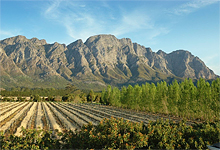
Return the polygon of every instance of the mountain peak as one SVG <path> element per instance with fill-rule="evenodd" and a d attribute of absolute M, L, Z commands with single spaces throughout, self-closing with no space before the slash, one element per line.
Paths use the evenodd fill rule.
<path fill-rule="evenodd" d="M 18 35 L 16 36 L 2 40 L 3 42 L 4 43 L 8 45 L 12 45 L 16 43 L 20 43 L 31 42 L 34 44 L 39 45 L 43 45 L 47 44 L 46 40 L 43 40 L 45 39 L 39 40 L 39 39 L 35 37 L 31 39 L 27 39 L 25 36 L 21 35 Z"/>
<path fill-rule="evenodd" d="M 89 46 L 89 45 L 97 43 L 105 44 L 109 44 L 113 42 L 114 42 L 114 43 L 118 41 L 118 40 L 114 35 L 106 34 L 102 34 L 98 35 L 92 36 L 87 39 L 85 43 L 85 45 Z"/>
<path fill-rule="evenodd" d="M 39 40 L 39 39 L 35 37 L 29 40 L 34 44 L 39 45 L 46 45 L 47 43 L 45 39 Z"/>
<path fill-rule="evenodd" d="M 176 50 L 170 53 L 184 54 L 188 54 L 192 55 L 190 51 L 189 53 L 189 51 L 180 49 L 181 50 Z"/>
<path fill-rule="evenodd" d="M 113 35 L 103 34 L 89 37 L 85 43 L 80 39 L 68 45 L 60 44 L 56 42 L 52 44 L 46 44 L 46 40 L 40 40 L 36 38 L 28 39 L 24 36 L 20 36 L 13 37 L 0 41 L 0 52 L 2 56 L 0 59 L 0 67 L 6 77 L 0 76 L 4 85 L 16 82 L 15 85 L 24 85 L 20 80 L 20 76 L 24 76 L 24 80 L 31 79 L 26 82 L 35 82 L 31 85 L 39 85 L 38 81 L 43 83 L 48 81 L 60 81 L 60 83 L 74 82 L 80 85 L 84 84 L 88 87 L 87 83 L 93 83 L 97 86 L 103 85 L 103 83 L 111 84 L 116 86 L 135 83 L 154 82 L 162 80 L 169 80 L 175 78 L 181 80 L 184 78 L 190 78 L 197 79 L 202 78 L 209 79 L 213 79 L 217 77 L 198 57 L 194 57 L 189 51 L 181 50 L 177 50 L 167 54 L 163 51 L 153 52 L 149 47 L 147 48 L 136 43 L 132 43 L 131 39 L 127 38 L 118 39 Z M 14 67 L 18 71 L 12 72 L 12 71 Z M 18 75 L 19 79 L 15 79 Z"/>
<path fill-rule="evenodd" d="M 77 40 L 71 43 L 66 47 L 69 49 L 74 49 L 74 47 L 80 47 L 84 45 L 83 41 L 81 40 L 83 39 L 78 39 L 80 40 Z"/>
<path fill-rule="evenodd" d="M 16 43 L 23 43 L 27 41 L 27 38 L 25 36 L 19 35 L 17 36 L 16 36 L 2 40 L 3 43 L 8 45 L 12 45 Z"/>
<path fill-rule="evenodd" d="M 160 50 L 158 50 L 157 54 L 160 55 L 165 56 L 163 55 L 167 55 L 164 51 Z"/>
<path fill-rule="evenodd" d="M 15 38 L 22 39 L 28 39 L 24 36 L 22 35 L 18 35 L 16 36 L 15 37 Z"/>

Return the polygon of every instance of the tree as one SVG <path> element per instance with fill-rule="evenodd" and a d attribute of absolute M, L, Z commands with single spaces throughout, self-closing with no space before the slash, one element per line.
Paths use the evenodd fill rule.
<path fill-rule="evenodd" d="M 93 90 L 91 89 L 88 95 L 87 96 L 87 101 L 90 102 L 94 102 L 95 100 L 95 95 Z"/>
<path fill-rule="evenodd" d="M 120 106 L 121 105 L 120 100 L 120 90 L 116 87 L 114 87 L 111 92 L 109 99 L 109 104 L 115 106 Z"/>
<path fill-rule="evenodd" d="M 132 108 L 132 107 L 134 104 L 134 89 L 130 84 L 127 88 L 126 97 L 125 95 L 126 99 L 126 103 L 128 108 Z"/>
<path fill-rule="evenodd" d="M 133 109 L 138 110 L 140 109 L 141 103 L 142 89 L 138 84 L 134 86 L 134 93 L 133 106 L 134 104 Z"/>
<path fill-rule="evenodd" d="M 40 101 L 41 99 L 39 95 L 37 94 L 33 96 L 33 101 L 36 102 Z"/>
<path fill-rule="evenodd" d="M 139 105 L 142 110 L 144 110 L 149 111 L 150 109 L 149 110 L 150 104 L 151 100 L 150 102 L 149 97 L 150 84 L 148 83 L 145 84 L 142 84 L 142 86 L 141 91 L 142 89 L 140 104 Z"/>
<path fill-rule="evenodd" d="M 178 83 L 177 80 L 174 80 L 172 84 L 168 86 L 168 101 L 169 105 L 168 108 L 170 113 L 171 111 L 171 114 L 177 115 L 178 113 L 178 109 L 177 105 L 178 107 L 178 103 L 180 100 L 180 88 Z"/>
<path fill-rule="evenodd" d="M 17 99 L 17 101 L 21 101 L 19 102 L 25 101 L 25 98 L 23 98 L 20 96 L 18 96 Z"/>
<path fill-rule="evenodd" d="M 154 101 L 155 101 L 156 91 L 157 90 L 155 84 L 153 83 L 151 83 L 149 93 L 149 99 L 150 105 L 149 103 L 150 107 L 150 111 L 153 112 L 157 111 L 155 109 L 155 106 L 156 108 Z"/>
<path fill-rule="evenodd" d="M 68 85 L 67 83 L 67 87 L 66 85 L 65 90 L 69 93 L 71 93 L 77 90 L 77 87 L 74 85 L 69 83 Z"/>
<path fill-rule="evenodd" d="M 95 102 L 98 103 L 100 103 L 101 99 L 101 93 L 98 93 L 95 98 Z"/>
<path fill-rule="evenodd" d="M 217 80 L 212 81 L 211 88 L 212 95 L 212 99 L 216 101 L 220 101 L 220 78 L 215 79 Z"/>
<path fill-rule="evenodd" d="M 127 90 L 125 86 L 123 86 L 121 90 L 121 95 L 120 93 L 121 97 L 120 95 L 120 101 L 123 106 L 127 105 L 126 104 L 126 96 Z"/>
<path fill-rule="evenodd" d="M 80 97 L 82 102 L 84 103 L 87 102 L 87 97 L 85 93 L 82 93 L 78 96 Z"/>
<path fill-rule="evenodd" d="M 62 97 L 62 101 L 67 102 L 73 101 L 75 96 L 74 94 L 67 94 Z"/>
<path fill-rule="evenodd" d="M 55 98 L 54 97 L 50 95 L 49 97 L 48 95 L 48 101 L 55 101 Z"/>
<path fill-rule="evenodd" d="M 107 86 L 107 91 L 105 92 L 104 99 L 104 104 L 109 105 L 111 100 L 109 99 L 112 97 L 110 97 L 112 89 L 110 85 Z"/>
<path fill-rule="evenodd" d="M 216 117 L 217 116 L 218 119 L 220 116 L 219 112 L 220 108 L 220 78 L 215 79 L 217 80 L 212 81 L 211 87 L 212 101 L 210 105 L 210 107 L 213 111 L 213 115 L 214 113 Z"/>
<path fill-rule="evenodd" d="M 105 91 L 106 93 L 105 89 L 103 89 L 101 95 L 100 103 L 104 104 L 106 100 L 105 99 Z"/>

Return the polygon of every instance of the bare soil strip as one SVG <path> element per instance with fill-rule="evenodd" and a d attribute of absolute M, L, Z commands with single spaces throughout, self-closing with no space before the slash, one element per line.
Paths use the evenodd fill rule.
<path fill-rule="evenodd" d="M 137 112 L 133 110 L 128 109 L 124 109 L 111 106 L 107 106 L 94 104 L 76 104 L 72 103 L 42 102 L 17 102 L 19 103 L 11 102 L 4 103 L 0 103 L 0 105 L 6 107 L 3 109 L 3 115 L 0 115 L 0 130 L 2 130 L 7 134 L 15 134 L 20 135 L 21 127 L 22 125 L 26 128 L 33 129 L 38 128 L 46 130 L 50 130 L 54 131 L 56 128 L 60 132 L 65 132 L 68 130 L 72 130 L 79 129 L 85 124 L 90 122 L 95 125 L 99 123 L 103 118 L 111 118 L 109 117 L 121 118 L 135 122 L 142 122 L 146 125 L 150 120 L 154 121 L 160 118 L 162 118 L 176 121 L 177 122 L 183 119 L 181 118 L 177 118 L 159 114 L 154 114 L 143 112 Z M 191 124 L 195 122 L 188 121 L 187 124 Z"/>
<path fill-rule="evenodd" d="M 25 104 L 20 107 L 21 108 L 11 110 L 11 111 L 6 114 L 2 115 L 1 116 L 0 121 L 1 119 L 0 123 L 0 127 L 4 126 L 7 122 L 14 118 L 14 116 L 28 105 L 28 103 L 25 103 Z"/>

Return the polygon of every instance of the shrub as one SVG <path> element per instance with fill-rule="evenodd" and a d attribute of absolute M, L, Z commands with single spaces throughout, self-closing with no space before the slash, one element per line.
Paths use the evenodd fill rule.
<path fill-rule="evenodd" d="M 166 120 L 161 119 L 154 122 L 150 122 L 145 125 L 142 123 L 136 123 L 125 120 L 122 118 L 118 119 L 112 118 L 110 119 L 104 119 L 96 126 L 91 123 L 86 124 L 78 131 L 67 131 L 64 133 L 60 133 L 56 131 L 52 135 L 52 131 L 38 130 L 30 130 L 22 129 L 23 135 L 19 137 L 14 135 L 6 136 L 1 132 L 0 137 L 1 149 L 133 149 L 137 148 L 146 149 L 206 149 L 208 144 L 209 145 L 219 142 L 220 128 L 220 122 L 206 122 L 198 124 L 186 125 L 185 121 L 181 121 L 177 123 Z"/>

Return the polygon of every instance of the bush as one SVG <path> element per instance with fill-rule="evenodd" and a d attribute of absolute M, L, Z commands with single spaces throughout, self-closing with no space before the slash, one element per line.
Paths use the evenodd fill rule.
<path fill-rule="evenodd" d="M 113 118 L 109 119 L 104 119 L 96 126 L 91 123 L 85 125 L 78 131 L 67 131 L 64 133 L 59 133 L 56 131 L 52 135 L 52 131 L 36 130 L 30 130 L 22 129 L 23 134 L 24 135 L 20 137 L 12 135 L 6 137 L 2 132 L 0 137 L 1 149 L 133 149 L 137 148 L 146 149 L 206 149 L 208 144 L 209 145 L 219 142 L 220 128 L 220 122 L 206 122 L 198 124 L 188 125 L 183 121 L 177 123 L 162 119 L 155 122 L 149 122 L 146 126 L 142 123 L 137 123 L 126 121 L 122 118 L 118 119 Z"/>
<path fill-rule="evenodd" d="M 147 141 L 148 137 L 146 134 L 142 134 L 143 132 L 143 123 L 134 123 L 129 121 L 125 121 L 123 118 L 119 119 L 112 118 L 110 119 L 104 119 L 96 126 L 95 126 L 90 123 L 86 125 L 83 126 L 80 131 L 76 133 L 76 136 L 69 135 L 69 133 L 66 134 L 65 137 L 73 137 L 68 141 L 66 143 L 67 146 L 64 148 L 72 148 L 87 149 L 85 148 L 94 149 L 92 148 L 99 149 L 107 148 L 116 149 L 116 148 L 123 149 L 129 149 L 140 148 L 147 145 Z M 74 147 L 67 147 L 73 144 L 73 143 L 77 144 L 72 146 Z"/>

